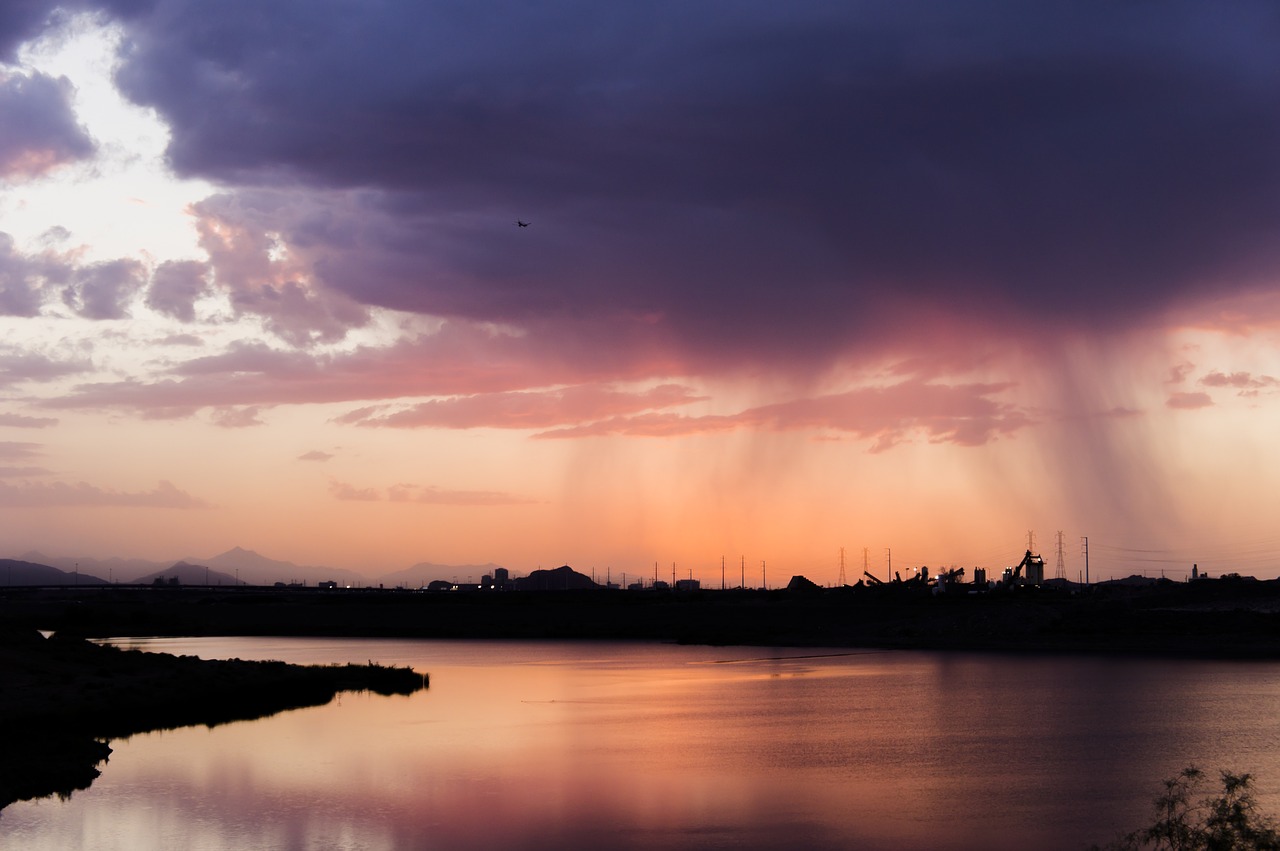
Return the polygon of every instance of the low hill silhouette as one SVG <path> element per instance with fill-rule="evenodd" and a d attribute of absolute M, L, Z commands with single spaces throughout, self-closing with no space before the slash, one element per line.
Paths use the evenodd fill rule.
<path fill-rule="evenodd" d="M 205 565 L 194 564 L 184 561 L 179 561 L 167 569 L 137 579 L 133 584 L 177 584 L 187 586 L 230 586 L 247 584 L 238 580 L 234 575 L 211 569 Z"/>
<path fill-rule="evenodd" d="M 380 576 L 376 582 L 389 587 L 400 587 L 413 588 L 424 587 L 433 581 L 465 581 L 468 576 L 471 582 L 478 583 L 484 575 L 493 576 L 495 571 L 503 566 L 493 563 L 456 565 L 440 564 L 429 562 L 420 562 L 406 569 Z"/>
<path fill-rule="evenodd" d="M 49 565 L 20 560 L 0 559 L 0 585 L 9 586 L 74 585 L 107 585 L 106 581 L 96 576 L 80 572 L 68 572 Z"/>
<path fill-rule="evenodd" d="M 589 590 L 599 587 L 591 578 L 574 570 L 566 564 L 554 569 L 541 569 L 533 571 L 529 576 L 513 580 L 515 589 L 521 591 Z"/>

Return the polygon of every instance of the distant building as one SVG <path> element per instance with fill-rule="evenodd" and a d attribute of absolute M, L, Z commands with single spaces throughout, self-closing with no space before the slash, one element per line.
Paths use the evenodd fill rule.
<path fill-rule="evenodd" d="M 675 585 L 676 591 L 693 591 L 700 590 L 700 580 L 690 578 L 688 579 L 680 579 L 676 581 Z"/>

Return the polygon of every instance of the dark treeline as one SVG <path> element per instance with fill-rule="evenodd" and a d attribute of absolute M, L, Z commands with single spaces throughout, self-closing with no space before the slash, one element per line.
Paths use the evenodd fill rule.
<path fill-rule="evenodd" d="M 1138 588 L 1116 585 L 1069 591 L 1017 587 L 993 594 L 922 594 L 895 587 L 751 591 L 612 591 L 600 589 L 536 592 L 420 592 L 399 590 L 154 588 L 12 589 L 0 594 L 0 617 L 11 623 L 87 636 L 262 635 L 544 639 L 623 639 L 715 644 L 1131 653 L 1222 658 L 1280 658 L 1280 582 L 1220 579 L 1185 583 L 1159 582 Z"/>

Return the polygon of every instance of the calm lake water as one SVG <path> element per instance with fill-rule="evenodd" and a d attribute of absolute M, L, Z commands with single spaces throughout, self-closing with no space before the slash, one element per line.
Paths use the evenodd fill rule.
<path fill-rule="evenodd" d="M 14 804 L 0 813 L 0 848 L 43 849 L 581 849 L 1079 849 L 1145 823 L 1160 780 L 1188 765 L 1255 772 L 1264 808 L 1280 813 L 1280 665 L 904 652 L 689 647 L 649 644 L 224 638 L 120 640 L 116 643 L 208 658 L 278 659 L 303 663 L 375 662 L 412 666 L 431 675 L 431 689 L 408 698 L 347 694 L 329 705 L 213 728 L 187 728 L 112 741 L 114 752 L 94 786 L 71 797 Z"/>

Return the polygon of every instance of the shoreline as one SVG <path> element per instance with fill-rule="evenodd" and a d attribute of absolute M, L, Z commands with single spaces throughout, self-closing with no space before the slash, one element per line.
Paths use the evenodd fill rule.
<path fill-rule="evenodd" d="M 687 644 L 894 649 L 969 650 L 979 652 L 1116 654 L 1199 659 L 1280 660 L 1280 582 L 1213 580 L 1194 583 L 1166 583 L 1142 588 L 1100 587 L 1084 594 L 1030 588 L 987 594 L 921 594 L 912 589 L 896 587 L 753 591 L 623 592 L 596 589 L 540 592 L 446 593 L 372 589 L 173 588 L 15 589 L 0 593 L 0 622 L 94 638 L 121 636 L 280 636 L 484 639 L 640 640 Z"/>
<path fill-rule="evenodd" d="M 147 732 L 193 725 L 211 726 L 270 715 L 284 710 L 326 704 L 342 691 L 364 690 L 386 695 L 406 695 L 428 687 L 428 676 L 408 669 L 376 665 L 308 666 L 236 660 L 210 660 L 123 649 L 57 633 L 47 639 L 36 631 L 10 627 L 0 630 L 0 724 L 10 734 L 0 753 L 0 812 L 12 802 L 56 795 L 65 796 L 87 787 L 101 774 L 99 767 L 112 753 L 108 741 Z"/>

